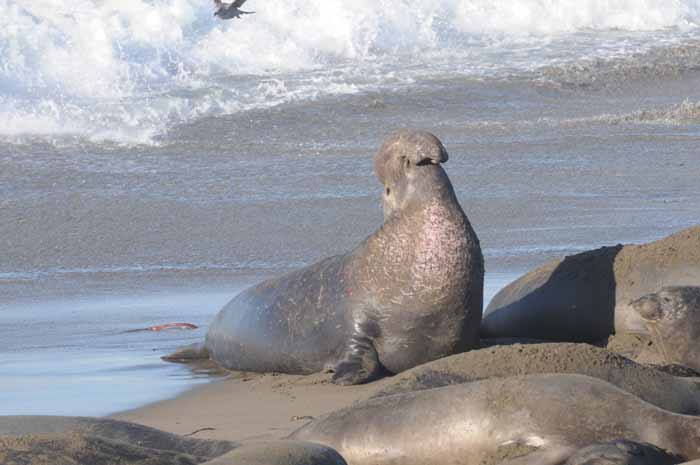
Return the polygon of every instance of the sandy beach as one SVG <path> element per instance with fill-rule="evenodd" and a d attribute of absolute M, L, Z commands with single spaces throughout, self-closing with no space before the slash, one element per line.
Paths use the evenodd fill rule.
<path fill-rule="evenodd" d="M 392 377 L 387 377 L 366 385 L 352 386 L 332 385 L 330 373 L 323 373 L 306 376 L 295 376 L 280 374 L 234 373 L 225 379 L 196 388 L 175 398 L 158 402 L 141 408 L 116 414 L 110 418 L 142 424 L 173 433 L 200 438 L 249 442 L 283 439 L 302 426 L 319 417 L 375 396 L 387 395 L 484 378 L 543 373 L 581 373 L 607 380 L 656 404 L 660 403 L 672 411 L 697 412 L 700 405 L 698 390 L 700 379 L 678 370 L 674 372 L 678 377 L 659 371 L 652 365 L 637 365 L 618 352 L 632 357 L 640 352 L 638 338 L 612 337 L 607 349 L 583 344 L 523 344 L 485 346 L 478 350 L 445 358 Z M 640 363 L 663 363 L 658 359 L 646 359 L 642 355 Z M 676 393 L 665 400 L 664 391 Z"/>
<path fill-rule="evenodd" d="M 134 422 L 179 434 L 188 434 L 204 428 L 195 437 L 234 440 L 263 440 L 284 438 L 308 421 L 310 417 L 316 417 L 347 406 L 377 390 L 377 385 L 350 386 L 344 387 L 330 383 L 331 374 L 300 376 L 277 374 L 236 373 L 228 378 L 195 388 L 175 398 L 158 402 L 138 409 L 116 414 L 112 418 Z"/>
<path fill-rule="evenodd" d="M 332 385 L 329 373 L 301 376 L 201 370 L 160 360 L 178 347 L 202 341 L 219 310 L 248 286 L 350 251 L 383 225 L 385 185 L 375 175 L 372 157 L 386 136 L 402 128 L 419 128 L 437 135 L 450 155 L 444 166 L 457 199 L 479 239 L 485 265 L 484 307 L 501 288 L 550 260 L 606 246 L 648 243 L 698 224 L 700 199 L 700 0 L 628 2 L 581 0 L 574 9 L 568 1 L 398 0 L 347 2 L 323 0 L 273 0 L 245 3 L 257 13 L 236 21 L 221 21 L 199 0 L 135 0 L 126 3 L 85 0 L 27 3 L 11 0 L 0 5 L 0 224 L 0 417 L 43 415 L 123 419 L 192 438 L 245 441 L 283 438 L 312 419 L 367 398 L 393 381 L 389 378 L 358 387 Z M 136 331 L 177 321 L 191 325 L 191 330 Z M 611 340 L 611 348 L 627 356 L 629 340 Z"/>

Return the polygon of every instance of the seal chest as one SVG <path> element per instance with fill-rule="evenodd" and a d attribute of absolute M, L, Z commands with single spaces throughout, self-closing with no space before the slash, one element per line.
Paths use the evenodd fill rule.
<path fill-rule="evenodd" d="M 431 305 L 448 301 L 457 289 L 460 279 L 452 279 L 456 276 L 468 279 L 468 273 L 470 258 L 469 242 L 465 233 L 466 225 L 445 206 L 434 200 L 426 209 L 422 233 L 418 238 L 415 261 L 412 265 L 412 273 L 415 278 L 413 285 L 416 293 L 415 297 Z"/>

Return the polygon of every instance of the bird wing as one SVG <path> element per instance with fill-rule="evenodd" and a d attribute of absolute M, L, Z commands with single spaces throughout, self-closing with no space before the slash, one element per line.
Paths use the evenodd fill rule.
<path fill-rule="evenodd" d="M 232 3 L 232 7 L 234 8 L 238 8 L 242 6 L 247 0 L 236 0 Z"/>

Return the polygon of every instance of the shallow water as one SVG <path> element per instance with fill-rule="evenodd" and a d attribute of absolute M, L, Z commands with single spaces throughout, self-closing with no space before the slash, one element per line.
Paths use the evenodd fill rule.
<path fill-rule="evenodd" d="M 162 362 L 159 357 L 179 346 L 202 340 L 210 317 L 231 298 L 231 293 L 200 292 L 191 294 L 173 290 L 140 295 L 89 296 L 18 304 L 3 307 L 0 313 L 0 324 L 3 328 L 3 339 L 0 345 L 0 377 L 2 384 L 0 391 L 0 414 L 103 415 L 131 408 L 172 396 L 190 386 L 210 379 L 206 374 L 198 375 L 179 366 Z M 129 332 L 135 329 L 157 325 L 165 322 L 191 322 L 200 327 L 194 331 L 176 330 Z"/>
<path fill-rule="evenodd" d="M 172 395 L 201 379 L 182 367 L 162 363 L 156 358 L 184 342 L 201 339 L 210 318 L 240 287 L 351 249 L 381 224 L 380 186 L 372 174 L 371 156 L 385 136 L 399 127 L 421 127 L 438 134 L 451 154 L 445 168 L 481 241 L 487 265 L 487 298 L 515 276 L 551 258 L 608 244 L 649 241 L 696 223 L 700 217 L 700 27 L 700 0 L 500 2 L 476 0 L 294 1 L 249 2 L 258 12 L 242 21 L 216 22 L 208 9 L 193 0 L 154 0 L 53 2 L 0 2 L 0 413 L 104 414 Z M 199 331 L 121 334 L 123 330 L 179 320 L 199 324 Z"/>
<path fill-rule="evenodd" d="M 0 377 L 2 384 L 0 391 L 0 415 L 61 415 L 102 416 L 130 409 L 173 396 L 192 386 L 216 379 L 210 373 L 193 371 L 181 365 L 162 362 L 159 357 L 183 345 L 202 341 L 209 323 L 216 313 L 237 292 L 234 288 L 229 292 L 202 289 L 186 292 L 182 290 L 168 289 L 128 296 L 118 295 L 90 296 L 18 303 L 1 307 L 0 325 L 3 329 L 3 339 L 0 343 Z M 189 322 L 198 326 L 196 330 L 132 331 L 165 322 Z M 485 296 L 488 300 L 505 284 L 516 276 L 498 273 L 487 280 Z"/>

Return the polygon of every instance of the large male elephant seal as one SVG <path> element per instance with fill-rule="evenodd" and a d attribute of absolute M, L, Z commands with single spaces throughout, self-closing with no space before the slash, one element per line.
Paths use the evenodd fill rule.
<path fill-rule="evenodd" d="M 686 460 L 700 458 L 700 418 L 672 413 L 655 407 L 604 381 L 582 375 L 550 374 L 504 378 L 497 378 L 368 400 L 319 418 L 293 433 L 291 438 L 324 444 L 337 450 L 350 465 L 380 465 L 385 464 L 424 465 L 500 463 L 510 458 L 531 454 L 558 456 L 561 464 L 561 455 L 590 445 L 623 438 L 633 441 L 650 443 Z"/>
<path fill-rule="evenodd" d="M 211 324 L 203 346 L 212 360 L 231 370 L 306 374 L 329 369 L 334 371 L 334 381 L 340 384 L 358 384 L 374 379 L 384 371 L 397 373 L 423 363 L 477 346 L 482 307 L 484 265 L 478 239 L 458 202 L 450 182 L 441 164 L 448 160 L 447 151 L 435 136 L 427 132 L 403 130 L 387 138 L 374 157 L 375 174 L 384 187 L 383 203 L 385 220 L 382 226 L 351 252 L 329 258 L 310 266 L 261 283 L 244 291 L 222 309 Z"/>
<path fill-rule="evenodd" d="M 605 247 L 552 261 L 528 273 L 505 287 L 493 298 L 485 312 L 482 324 L 482 336 L 486 338 L 523 337 L 553 341 L 590 342 L 600 341 L 615 333 L 649 333 L 639 313 L 632 308 L 631 302 L 649 293 L 656 292 L 665 286 L 691 286 L 700 284 L 700 227 L 695 226 L 649 244 Z"/>

